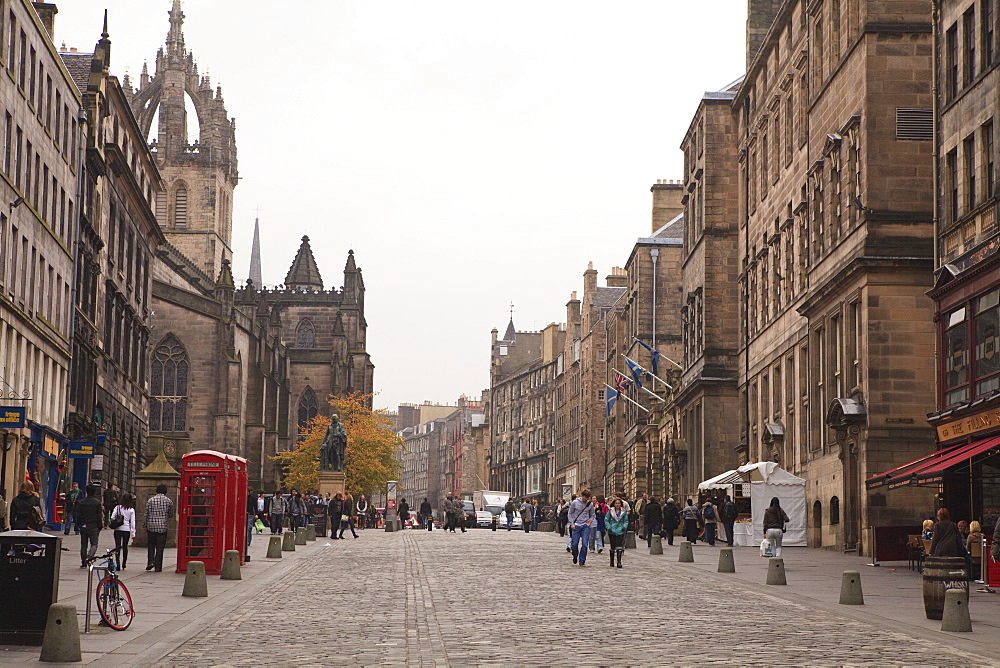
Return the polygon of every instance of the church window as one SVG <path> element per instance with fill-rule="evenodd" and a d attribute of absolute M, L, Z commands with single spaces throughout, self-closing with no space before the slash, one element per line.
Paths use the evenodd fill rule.
<path fill-rule="evenodd" d="M 151 366 L 150 399 L 150 431 L 169 432 L 185 431 L 188 394 L 189 359 L 185 349 L 176 337 L 171 334 L 161 341 L 154 350 Z"/>
<path fill-rule="evenodd" d="M 187 191 L 185 185 L 180 185 L 177 189 L 174 196 L 174 225 L 177 227 L 187 227 Z"/>
<path fill-rule="evenodd" d="M 296 331 L 296 347 L 303 348 L 315 348 L 315 329 L 310 319 L 303 319 L 299 324 Z"/>
<path fill-rule="evenodd" d="M 314 391 L 309 386 L 303 391 L 298 404 L 298 424 L 300 433 L 308 429 L 311 421 L 317 417 L 319 411 L 317 399 Z"/>

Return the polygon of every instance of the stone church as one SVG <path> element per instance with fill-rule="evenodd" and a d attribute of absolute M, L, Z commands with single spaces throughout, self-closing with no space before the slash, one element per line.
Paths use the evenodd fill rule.
<path fill-rule="evenodd" d="M 208 448 L 247 458 L 253 487 L 273 491 L 281 482 L 270 456 L 293 446 L 300 426 L 316 415 L 329 413 L 328 396 L 372 391 L 374 367 L 366 350 L 365 286 L 352 251 L 348 250 L 341 289 L 326 289 L 307 237 L 303 239 L 282 287 L 267 290 L 261 282 L 259 228 L 255 227 L 251 275 L 243 286 L 237 286 L 232 273 L 233 193 L 238 181 L 235 121 L 229 117 L 220 86 L 213 89 L 208 76 L 200 75 L 193 53 L 185 48 L 180 0 L 173 0 L 166 43 L 157 53 L 152 76 L 145 65 L 136 89 L 127 78 L 123 83 L 137 122 L 147 138 L 164 186 L 156 199 L 155 214 L 166 240 L 159 248 L 154 266 L 150 325 L 150 409 L 146 461 L 162 451 L 177 469 L 183 453 Z M 197 116 L 200 137 L 189 137 L 188 108 Z"/>

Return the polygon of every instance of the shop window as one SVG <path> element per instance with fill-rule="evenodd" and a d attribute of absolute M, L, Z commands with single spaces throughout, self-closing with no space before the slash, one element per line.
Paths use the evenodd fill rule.
<path fill-rule="evenodd" d="M 969 399 L 968 379 L 968 325 L 965 306 L 948 315 L 946 319 L 946 329 L 944 335 L 944 361 L 945 401 L 946 405 L 952 405 Z"/>
<path fill-rule="evenodd" d="M 831 498 L 830 505 L 830 525 L 836 525 L 840 523 L 840 502 L 838 497 L 835 496 Z"/>
<path fill-rule="evenodd" d="M 997 350 L 998 322 L 998 304 L 1000 304 L 1000 290 L 994 290 L 976 299 L 975 334 L 975 369 L 976 383 L 975 392 L 978 397 L 1000 388 L 1000 357 Z"/>

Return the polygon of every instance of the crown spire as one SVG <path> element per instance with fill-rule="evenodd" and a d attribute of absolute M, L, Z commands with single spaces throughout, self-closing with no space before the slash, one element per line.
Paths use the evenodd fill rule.
<path fill-rule="evenodd" d="M 169 53 L 183 53 L 184 47 L 184 38 L 182 29 L 184 17 L 180 0 L 173 0 L 172 10 L 168 11 L 170 26 L 166 42 L 167 49 Z"/>
<path fill-rule="evenodd" d="M 303 236 L 300 247 L 285 279 L 284 283 L 287 288 L 300 289 L 323 290 L 323 283 L 317 265 L 309 244 L 309 236 Z"/>

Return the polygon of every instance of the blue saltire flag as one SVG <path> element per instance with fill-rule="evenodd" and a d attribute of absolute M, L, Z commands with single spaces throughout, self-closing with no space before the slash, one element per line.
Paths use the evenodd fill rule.
<path fill-rule="evenodd" d="M 652 369 L 652 373 L 654 376 L 658 375 L 658 364 L 660 356 L 660 352 L 641 340 L 635 339 L 639 344 L 651 353 L 652 359 L 651 365 Z"/>
<path fill-rule="evenodd" d="M 615 403 L 619 395 L 619 391 L 606 384 L 606 417 L 610 417 Z"/>
<path fill-rule="evenodd" d="M 642 388 L 641 381 L 641 377 L 645 370 L 639 365 L 628 357 L 625 357 L 626 362 L 633 376 L 636 386 L 641 389 Z"/>

